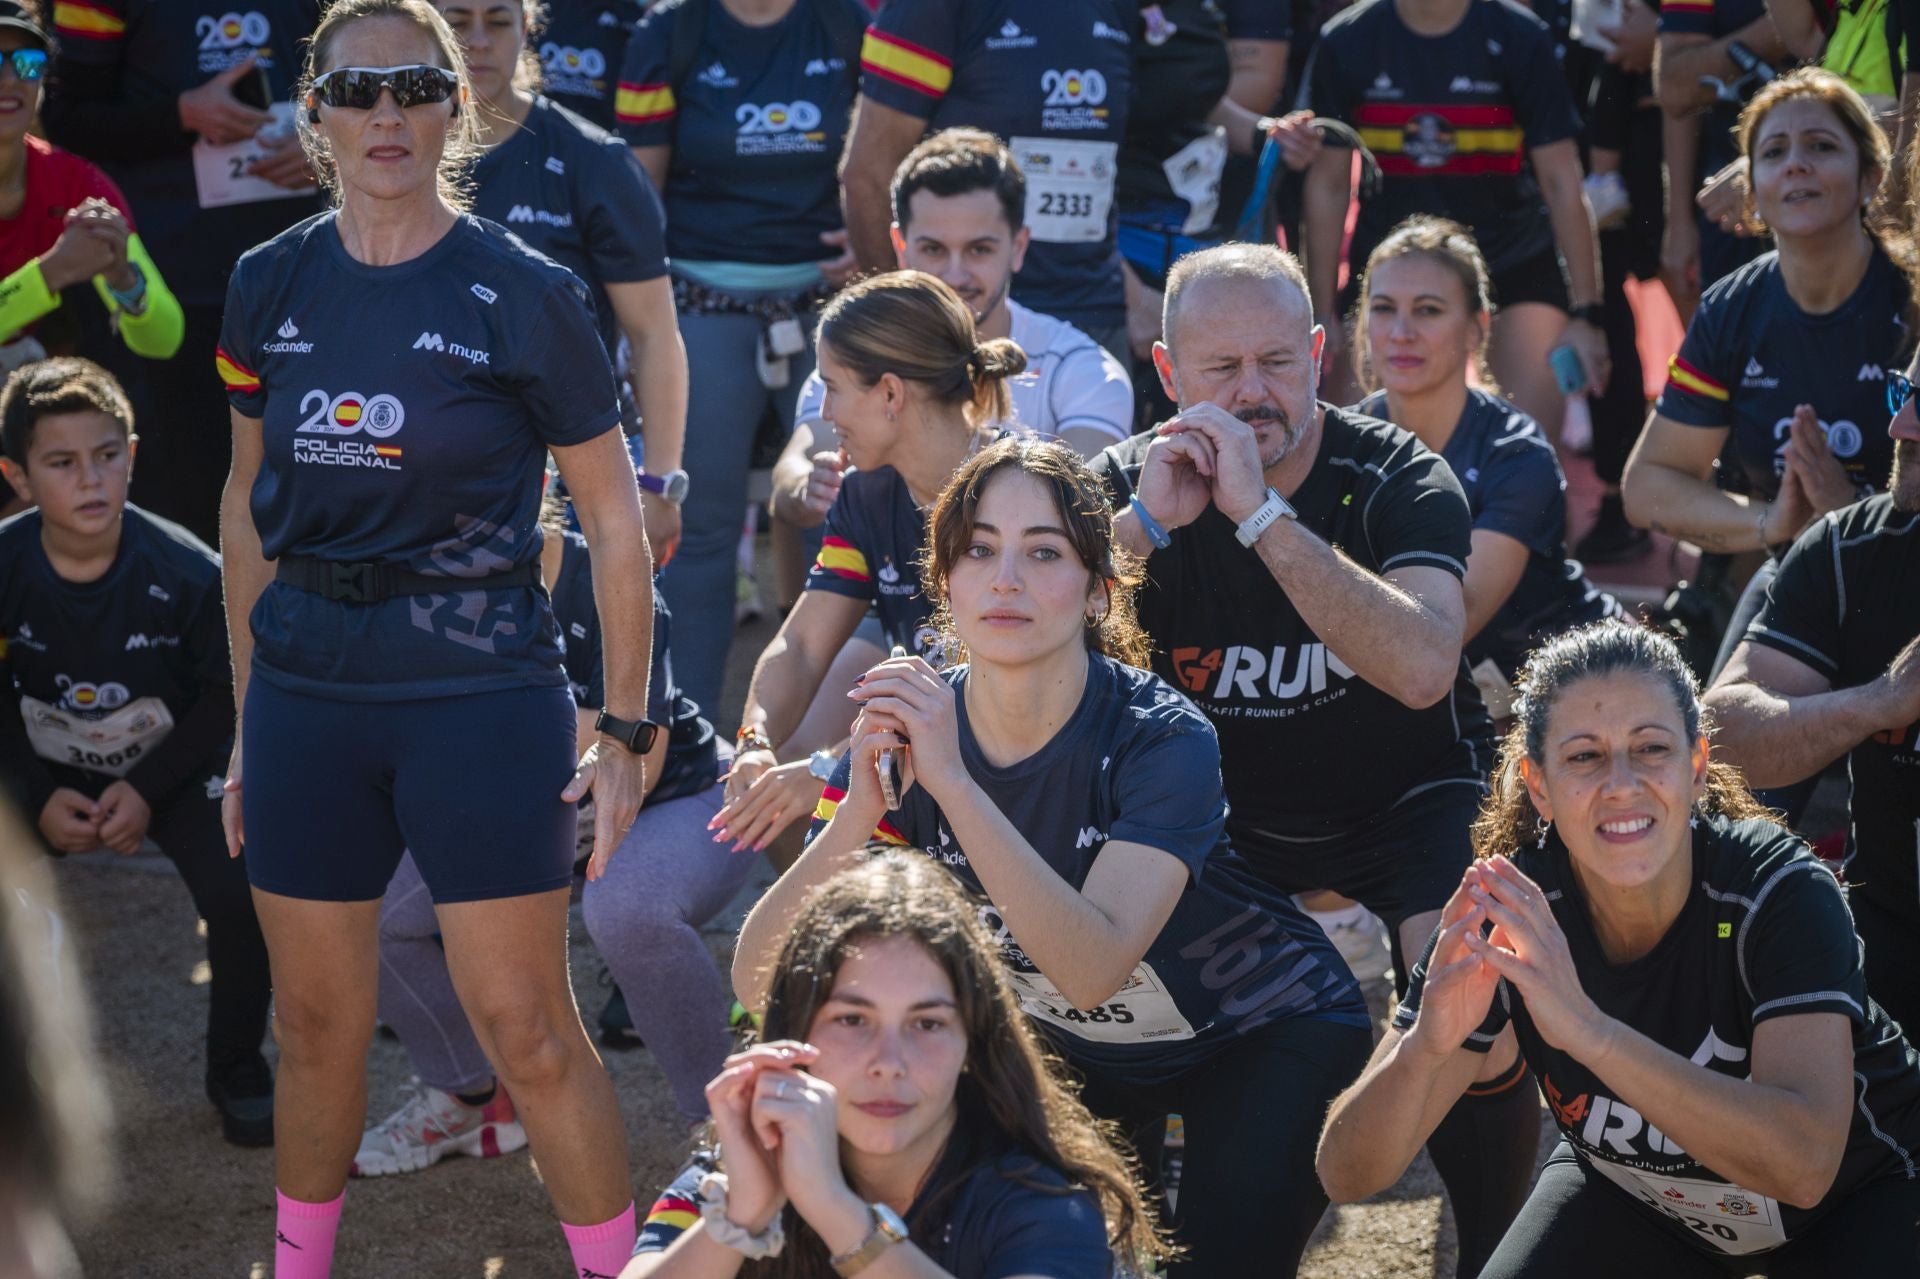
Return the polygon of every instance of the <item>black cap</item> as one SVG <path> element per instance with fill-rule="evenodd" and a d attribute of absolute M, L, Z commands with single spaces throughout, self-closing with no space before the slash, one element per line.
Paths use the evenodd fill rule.
<path fill-rule="evenodd" d="M 51 38 L 32 10 L 14 0 L 0 0 L 0 28 L 12 28 L 26 32 L 38 40 L 43 48 L 51 46 Z"/>

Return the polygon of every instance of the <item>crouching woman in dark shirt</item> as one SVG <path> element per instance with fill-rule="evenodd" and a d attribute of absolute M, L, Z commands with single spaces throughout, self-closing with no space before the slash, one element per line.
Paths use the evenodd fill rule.
<path fill-rule="evenodd" d="M 1580 1279 L 1634 1272 L 1677 1277 L 1913 1274 L 1920 1259 L 1920 1072 L 1899 1029 L 1867 995 L 1855 931 L 1839 883 L 1803 843 L 1755 801 L 1737 771 L 1709 761 L 1707 731 L 1692 674 L 1671 642 L 1647 630 L 1607 621 L 1554 638 L 1530 658 L 1494 787 L 1475 829 L 1476 853 L 1367 1071 L 1332 1107 L 1317 1164 L 1333 1199 L 1355 1200 L 1393 1183 L 1473 1077 L 1475 1058 L 1510 1019 L 1564 1138 L 1482 1277 Z"/>
<path fill-rule="evenodd" d="M 1077 1097 L 1057 1079 L 1020 1011 L 975 909 L 951 878 L 924 859 L 884 852 L 832 877 L 808 895 L 771 970 L 761 1043 L 733 1057 L 707 1088 L 720 1160 L 702 1154 L 655 1202 L 623 1279 L 721 1279 L 743 1272 L 758 1276 L 997 1279 L 1108 1279 L 1116 1256 L 1134 1273 L 1165 1254 L 1142 1191 Z"/>
<path fill-rule="evenodd" d="M 767 965 L 810 888 L 849 864 L 871 836 L 908 846 L 939 862 L 976 896 L 1022 1009 L 1085 1078 L 1088 1107 L 1125 1124 L 1151 1167 L 1168 1112 L 1184 1116 L 1187 1143 L 1174 1232 L 1186 1256 L 1170 1270 L 1175 1279 L 1236 1275 L 1289 1276 L 1325 1203 L 1312 1169 L 1312 1147 L 1328 1102 L 1361 1068 L 1370 1038 L 1366 1011 L 1350 973 L 1318 926 L 1256 877 L 1227 841 L 1218 744 L 1211 724 L 1176 689 L 1111 654 L 1146 660 L 1130 597 L 1135 568 L 1117 548 L 1103 486 L 1075 453 L 1059 444 L 1010 437 L 987 447 L 957 471 L 929 514 L 922 580 L 958 665 L 937 673 L 920 657 L 888 659 L 860 679 L 852 747 L 824 791 L 810 847 L 757 905 L 743 929 L 734 964 L 735 989 L 750 1008 L 767 1000 Z M 876 771 L 883 751 L 898 751 L 899 794 L 890 811 Z"/>

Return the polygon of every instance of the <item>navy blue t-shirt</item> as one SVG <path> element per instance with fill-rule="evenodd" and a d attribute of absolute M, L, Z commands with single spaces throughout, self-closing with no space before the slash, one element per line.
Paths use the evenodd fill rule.
<path fill-rule="evenodd" d="M 474 167 L 474 213 L 505 226 L 534 248 L 574 272 L 590 289 L 600 331 L 610 353 L 618 348 L 618 324 L 604 285 L 652 280 L 666 274 L 663 212 L 649 179 L 622 140 L 547 99 L 536 97 L 522 129 L 483 155 Z"/>
<path fill-rule="evenodd" d="M 989 799 L 1061 878 L 1077 889 L 1110 839 L 1166 851 L 1184 864 L 1191 875 L 1168 921 L 1123 986 L 1099 1007 L 1076 1010 L 1039 971 L 994 908 L 933 797 L 916 784 L 881 825 L 875 837 L 919 849 L 947 867 L 982 904 L 982 920 L 998 942 L 1022 1006 L 1075 1065 L 1118 1081 L 1150 1084 L 1169 1080 L 1241 1042 L 1240 1037 L 1277 1020 L 1303 1016 L 1365 1027 L 1367 1012 L 1351 973 L 1323 932 L 1284 895 L 1260 882 L 1228 843 L 1219 749 L 1213 726 L 1187 699 L 1153 674 L 1095 655 L 1089 661 L 1085 691 L 1072 717 L 1045 746 L 1017 764 L 998 768 L 981 756 L 965 709 L 966 665 L 942 675 L 956 690 L 959 747 L 966 769 Z M 849 753 L 824 791 L 812 834 L 817 834 L 845 796 L 850 774 Z"/>
<path fill-rule="evenodd" d="M 1552 446 L 1534 420 L 1508 401 L 1471 387 L 1463 414 L 1441 453 L 1467 497 L 1474 529 L 1499 533 L 1523 544 L 1529 553 L 1525 569 L 1504 604 L 1464 648 L 1470 665 L 1490 659 L 1511 679 L 1531 649 L 1544 639 L 1584 624 L 1623 615 L 1618 603 L 1587 580 L 1581 564 L 1567 558 L 1565 543 L 1565 478 Z M 1354 411 L 1385 420 L 1388 404 L 1382 391 L 1357 404 Z"/>
<path fill-rule="evenodd" d="M 1061 0 L 1043 5 L 1024 0 L 889 0 L 877 15 L 863 45 L 861 93 L 879 104 L 926 120 L 930 131 L 965 125 L 984 129 L 1007 140 L 1028 181 L 1025 222 L 1033 238 L 1012 294 L 1025 305 L 1091 330 L 1124 323 L 1125 309 L 1114 198 L 1119 145 L 1125 137 L 1132 91 L 1134 8 L 1111 0 Z"/>
<path fill-rule="evenodd" d="M 1738 1079 L 1750 1078 L 1757 1026 L 1775 1017 L 1831 1012 L 1847 1020 L 1851 1035 L 1849 1135 L 1833 1185 L 1817 1207 L 1805 1210 L 1736 1185 L 1689 1154 L 1585 1063 L 1553 1045 L 1532 1017 L 1524 996 L 1502 978 L 1487 1017 L 1462 1047 L 1484 1054 L 1509 1022 L 1560 1131 L 1581 1163 L 1626 1190 L 1634 1205 L 1703 1252 L 1722 1255 L 1764 1252 L 1800 1235 L 1831 1208 L 1870 1180 L 1916 1176 L 1913 1150 L 1920 1145 L 1920 1073 L 1900 1029 L 1870 997 L 1862 973 L 1861 950 L 1843 892 L 1832 874 L 1797 836 L 1769 820 L 1731 822 L 1719 815 L 1699 822 L 1692 837 L 1692 889 L 1679 915 L 1649 953 L 1624 963 L 1609 962 L 1557 832 L 1542 850 L 1524 846 L 1515 862 L 1543 889 L 1584 992 L 1601 1011 L 1697 1066 Z M 1433 948 L 1431 939 L 1392 1022 L 1402 1032 L 1415 1025 Z"/>
<path fill-rule="evenodd" d="M 535 48 L 541 64 L 541 92 L 603 129 L 615 128 L 615 91 L 626 44 L 645 7 L 636 0 L 546 0 L 547 20 Z"/>
<path fill-rule="evenodd" d="M 651 804 L 699 792 L 713 784 L 717 774 L 717 739 L 711 724 L 700 713 L 700 708 L 675 685 L 671 663 L 671 614 L 657 585 L 653 593 L 653 637 L 646 716 L 668 734 L 668 745 L 660 776 L 646 799 Z M 563 530 L 562 564 L 551 589 L 552 608 L 565 646 L 564 661 L 569 686 L 578 707 L 595 710 L 605 705 L 603 649 L 586 540 L 577 531 Z"/>
<path fill-rule="evenodd" d="M 302 223 L 242 257 L 231 283 L 218 356 L 233 407 L 263 423 L 264 454 L 249 506 L 267 560 L 293 554 L 334 561 L 386 563 L 452 579 L 487 576 L 538 558 L 537 518 L 546 448 L 583 443 L 619 425 L 619 399 L 582 282 L 496 224 L 464 214 L 430 250 L 397 266 L 369 267 L 345 252 L 331 211 Z M 291 691 L 349 700 L 395 700 L 565 683 L 558 636 L 544 591 L 526 586 L 397 597 L 372 606 L 336 601 L 277 582 L 269 585 L 252 613 L 255 673 Z"/>
<path fill-rule="evenodd" d="M 317 0 L 253 0 L 244 8 L 217 0 L 65 0 L 50 6 L 59 40 L 58 56 L 66 76 L 55 76 L 56 92 L 73 92 L 73 83 L 111 88 L 115 102 L 143 105 L 169 126 L 144 150 L 129 154 L 125 142 L 92 136 L 91 129 L 110 126 L 74 111 L 56 112 L 55 142 L 97 161 L 122 190 L 137 219 L 142 240 L 173 293 L 186 305 L 217 305 L 223 297 L 229 271 L 241 252 L 313 214 L 321 205 L 314 192 L 202 209 L 193 154 L 195 136 L 178 128 L 177 98 L 253 55 L 269 102 L 289 101 L 322 6 Z"/>
<path fill-rule="evenodd" d="M 1378 194 L 1361 202 L 1349 258 L 1356 270 L 1392 228 L 1414 213 L 1444 214 L 1470 227 L 1495 274 L 1554 250 L 1555 244 L 1545 205 L 1528 160 L 1530 150 L 1576 136 L 1582 126 L 1544 23 L 1514 0 L 1475 0 L 1452 31 L 1433 37 L 1417 34 L 1402 21 L 1392 0 L 1365 0 L 1328 21 L 1312 54 L 1306 106 L 1352 126 L 1378 159 L 1385 181 Z"/>
<path fill-rule="evenodd" d="M 1104 1219 L 1094 1194 L 1070 1185 L 1058 1171 L 1033 1157 L 1014 1154 L 970 1160 L 971 1166 L 954 1167 L 957 1151 L 941 1159 L 905 1216 L 912 1240 L 942 1272 L 958 1279 L 1006 1279 L 1010 1276 L 1044 1275 L 1051 1279 L 1108 1279 L 1114 1270 Z M 699 1217 L 698 1187 L 705 1174 L 716 1165 L 712 1153 L 698 1151 L 693 1162 L 656 1199 L 642 1224 L 633 1255 L 664 1252 Z M 932 1199 L 956 1181 L 960 1183 L 934 1221 Z M 969 1135 L 956 1130 L 952 1141 L 960 1144 Z"/>
<path fill-rule="evenodd" d="M 675 259 L 781 264 L 810 263 L 838 255 L 818 237 L 842 226 L 837 170 L 855 93 L 855 74 L 808 2 L 801 2 L 775 23 L 760 28 L 740 23 L 719 3 L 710 4 L 694 68 L 680 85 L 667 83 L 669 51 L 677 8 L 649 14 L 638 26 L 627 47 L 619 87 L 617 115 L 622 135 L 632 147 L 670 146 L 671 154 L 666 190 L 669 255 Z M 858 10 L 857 0 L 829 0 Z"/>
<path fill-rule="evenodd" d="M 915 503 L 905 482 L 891 466 L 870 471 L 850 470 L 844 476 L 840 492 L 828 512 L 822 545 L 804 587 L 869 602 L 875 608 L 890 642 L 937 665 L 938 634 L 930 622 L 932 607 L 922 588 L 918 574 L 926 527 L 926 514 Z"/>
<path fill-rule="evenodd" d="M 1670 360 L 1668 381 L 1654 407 L 1659 414 L 1682 425 L 1731 429 L 1735 456 L 1753 494 L 1770 501 L 1777 495 L 1795 406 L 1813 404 L 1831 450 L 1863 494 L 1884 489 L 1891 469 L 1892 443 L 1886 431 L 1885 372 L 1899 369 L 1909 340 L 1904 317 L 1910 291 L 1906 275 L 1875 246 L 1866 273 L 1850 297 L 1833 311 L 1815 316 L 1802 310 L 1788 293 L 1776 252 L 1767 252 L 1711 285 L 1703 294 L 1678 353 Z"/>
<path fill-rule="evenodd" d="M 99 780 L 94 789 L 122 776 L 156 808 L 176 786 L 224 772 L 233 726 L 230 670 L 219 558 L 188 530 L 128 505 L 124 512 L 118 552 L 107 572 L 90 583 L 62 578 L 43 551 L 41 513 L 35 508 L 0 523 L 0 772 L 21 785 L 34 817 L 57 784 L 69 784 L 62 770 L 79 770 Z M 203 701 L 211 704 L 213 723 L 196 713 Z"/>

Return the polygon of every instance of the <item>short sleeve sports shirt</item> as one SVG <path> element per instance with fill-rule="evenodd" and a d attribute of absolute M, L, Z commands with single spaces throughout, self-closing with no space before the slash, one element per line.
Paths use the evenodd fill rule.
<path fill-rule="evenodd" d="M 1912 588 L 1920 579 L 1920 513 L 1898 510 L 1884 493 L 1829 515 L 1805 530 L 1784 558 L 1763 607 L 1746 634 L 1747 642 L 1777 650 L 1815 669 L 1837 688 L 1858 686 L 1882 676 L 1900 650 L 1920 632 L 1920 594 Z M 1850 891 L 1886 905 L 1920 929 L 1920 722 L 1878 733 L 1857 744 L 1849 753 L 1851 844 L 1848 872 Z"/>
<path fill-rule="evenodd" d="M 983 128 L 1007 141 L 1028 181 L 1025 221 L 1033 240 L 1013 293 L 1028 306 L 1086 327 L 1107 327 L 1124 322 L 1124 298 L 1116 238 L 1115 183 L 1132 93 L 1132 12 L 1114 0 L 1066 0 L 1040 5 L 1024 0 L 891 0 L 879 12 L 863 46 L 861 93 L 881 105 L 924 119 L 931 131 L 962 125 Z"/>
<path fill-rule="evenodd" d="M 659 278 L 666 273 L 663 214 L 657 194 L 627 146 L 619 139 L 546 98 L 536 97 L 522 129 L 481 157 L 474 169 L 474 212 L 511 230 L 533 247 L 575 273 L 590 289 L 600 330 L 609 351 L 617 349 L 617 321 L 604 286 Z"/>
<path fill-rule="evenodd" d="M 1444 214 L 1472 228 L 1494 274 L 1554 249 L 1551 227 L 1526 155 L 1529 150 L 1576 136 L 1581 126 L 1545 24 L 1514 0 L 1489 0 L 1467 6 L 1463 20 L 1448 34 L 1428 38 L 1403 24 L 1391 0 L 1365 0 L 1328 21 L 1316 46 L 1309 73 L 1308 104 L 1317 112 L 1353 126 L 1379 161 L 1386 182 L 1379 194 L 1361 203 L 1350 258 L 1358 266 L 1391 229 L 1413 213 Z"/>
<path fill-rule="evenodd" d="M 637 0 L 547 0 L 547 22 L 535 45 L 541 67 L 541 91 L 602 129 L 615 128 L 615 93 L 627 41 L 644 8 Z"/>
<path fill-rule="evenodd" d="M 1670 361 L 1668 379 L 1654 410 L 1682 425 L 1730 429 L 1737 461 L 1753 492 L 1769 501 L 1777 494 L 1795 406 L 1813 403 L 1830 449 L 1863 492 L 1884 488 L 1890 470 L 1892 446 L 1885 429 L 1885 371 L 1898 368 L 1909 339 L 1904 314 L 1910 293 L 1904 274 L 1876 248 L 1864 276 L 1852 295 L 1832 312 L 1816 316 L 1802 311 L 1787 292 L 1776 251 L 1764 254 L 1711 285 L 1704 293 L 1678 353 Z"/>
<path fill-rule="evenodd" d="M 1565 478 L 1553 448 L 1532 418 L 1507 401 L 1473 387 L 1460 421 L 1441 452 L 1467 497 L 1475 531 L 1488 530 L 1520 542 L 1529 552 L 1527 563 L 1506 602 L 1466 646 L 1467 661 L 1476 666 L 1489 658 L 1511 679 L 1529 651 L 1545 638 L 1587 623 L 1622 614 L 1617 602 L 1588 581 L 1580 564 L 1567 560 L 1565 544 Z M 1356 406 L 1358 412 L 1384 418 L 1387 409 L 1385 393 L 1377 393 Z"/>
<path fill-rule="evenodd" d="M 841 226 L 838 173 L 857 77 L 809 1 L 801 0 L 779 21 L 761 28 L 742 24 L 717 3 L 710 5 L 693 69 L 679 85 L 667 82 L 675 9 L 656 10 L 640 23 L 628 44 L 616 106 L 621 133 L 632 147 L 670 146 L 672 156 L 663 197 L 669 211 L 668 246 L 672 258 L 799 265 L 835 255 L 818 237 Z M 858 0 L 829 0 L 851 6 Z"/>
<path fill-rule="evenodd" d="M 1138 604 L 1141 624 L 1153 641 L 1155 672 L 1190 695 L 1218 729 L 1235 846 L 1257 863 L 1281 841 L 1327 838 L 1350 831 L 1412 793 L 1439 784 L 1479 785 L 1490 763 L 1490 723 L 1464 660 L 1451 695 L 1418 711 L 1362 680 L 1312 632 L 1254 551 L 1239 545 L 1232 522 L 1211 507 L 1197 521 L 1174 532 L 1171 545 L 1150 555 Z M 1301 523 L 1372 573 L 1404 566 L 1435 567 L 1463 578 L 1470 545 L 1471 516 L 1459 485 L 1445 463 L 1404 430 L 1326 406 L 1321 445 L 1308 479 L 1290 499 Z M 1095 463 L 1122 505 L 1131 495 L 1152 436 L 1143 433 L 1105 451 Z"/>
<path fill-rule="evenodd" d="M 1739 1186 L 1697 1161 L 1574 1057 L 1551 1046 L 1537 1029 L 1520 994 L 1502 981 L 1488 1018 L 1465 1045 L 1483 1052 L 1510 1020 L 1562 1134 L 1581 1161 L 1621 1187 L 1676 1234 L 1706 1252 L 1737 1255 L 1764 1252 L 1796 1236 L 1854 1189 L 1880 1176 L 1915 1176 L 1914 1148 L 1920 1145 L 1920 1077 L 1900 1030 L 1868 996 L 1861 972 L 1859 943 L 1841 890 L 1830 871 L 1793 835 L 1768 821 L 1730 823 L 1716 817 L 1700 822 L 1692 847 L 1695 889 L 1665 937 L 1647 955 L 1617 966 L 1606 960 L 1557 835 L 1543 851 L 1525 850 L 1517 861 L 1547 894 L 1587 995 L 1606 1013 L 1699 1066 L 1737 1078 L 1748 1078 L 1755 1028 L 1770 1018 L 1817 1012 L 1839 1013 L 1852 1025 L 1854 1097 L 1848 1145 L 1831 1191 L 1815 1210 L 1800 1209 Z M 1417 1017 L 1426 959 L 1416 966 L 1393 1025 L 1406 1031 Z"/>
<path fill-rule="evenodd" d="M 249 505 L 267 559 L 294 554 L 334 561 L 387 563 L 450 579 L 446 595 L 397 597 L 371 606 L 332 600 L 278 582 L 267 587 L 253 613 L 256 673 L 292 691 L 351 700 L 393 700 L 565 682 L 558 637 L 545 593 L 532 588 L 459 589 L 459 579 L 483 577 L 538 557 L 537 518 L 546 448 L 579 444 L 618 426 L 619 408 L 611 370 L 580 280 L 494 224 L 465 214 L 427 253 L 395 266 L 373 267 L 352 259 L 342 245 L 333 212 L 298 225 L 243 257 L 230 289 L 217 364 L 235 409 L 262 422 L 264 454 Z"/>
<path fill-rule="evenodd" d="M 998 769 L 979 754 L 965 710 L 966 666 L 945 673 L 959 696 L 959 743 L 967 772 L 1059 876 L 1078 889 L 1109 840 L 1136 843 L 1167 852 L 1185 864 L 1191 877 L 1168 922 L 1121 989 L 1099 1008 L 1075 1009 L 1036 968 L 991 902 L 983 902 L 982 919 L 999 944 L 1023 1007 L 1072 1061 L 1112 1079 L 1147 1084 L 1168 1080 L 1239 1042 L 1241 1036 L 1276 1020 L 1300 1016 L 1365 1026 L 1367 1014 L 1350 973 L 1321 930 L 1284 895 L 1258 881 L 1228 843 L 1214 729 L 1185 697 L 1149 673 L 1095 655 L 1080 706 L 1052 741 L 1022 762 Z M 916 785 L 876 834 L 940 861 L 977 897 L 985 891 L 934 800 Z M 846 793 L 850 754 L 825 789 L 817 815 L 816 834 Z"/>

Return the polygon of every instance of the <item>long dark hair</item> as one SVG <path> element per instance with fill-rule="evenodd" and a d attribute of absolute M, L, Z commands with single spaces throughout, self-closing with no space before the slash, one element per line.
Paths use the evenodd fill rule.
<path fill-rule="evenodd" d="M 951 983 L 967 1041 L 966 1065 L 954 1096 L 958 1115 L 950 1141 L 988 1158 L 1010 1154 L 1052 1168 L 1099 1200 L 1116 1260 L 1144 1274 L 1148 1265 L 1171 1254 L 1116 1131 L 1094 1119 L 1049 1056 L 1015 1000 L 976 908 L 949 874 L 922 855 L 876 848 L 860 863 L 814 888 L 793 923 L 775 963 L 759 1037 L 765 1041 L 805 1038 L 832 991 L 839 968 L 859 945 L 896 937 L 912 939 L 937 963 Z M 787 1246 L 779 1258 L 747 1263 L 741 1272 L 757 1279 L 831 1279 L 830 1251 L 790 1206 L 786 1211 Z M 931 1239 L 943 1224 L 954 1195 L 980 1161 L 941 1158 L 922 1193 L 920 1213 L 908 1224 L 916 1238 Z"/>
<path fill-rule="evenodd" d="M 1471 829 L 1475 856 L 1483 858 L 1498 854 L 1513 858 L 1533 839 L 1538 814 L 1521 773 L 1522 760 L 1530 760 L 1536 768 L 1544 765 L 1546 725 L 1553 707 L 1568 686 L 1585 678 L 1632 672 L 1657 682 L 1665 689 L 1682 718 L 1689 743 L 1711 733 L 1711 719 L 1700 701 L 1698 681 L 1674 642 L 1660 632 L 1621 621 L 1602 621 L 1561 634 L 1532 651 L 1515 683 L 1520 695 L 1514 706 L 1513 722 L 1501 744 L 1490 790 Z M 1759 803 L 1736 767 L 1709 759 L 1703 805 L 1706 811 L 1733 819 L 1764 818 L 1777 821 L 1777 815 Z"/>
<path fill-rule="evenodd" d="M 1093 578 L 1104 584 L 1108 603 L 1103 616 L 1085 628 L 1088 649 L 1134 666 L 1146 667 L 1151 646 L 1136 619 L 1133 596 L 1141 579 L 1139 562 L 1115 537 L 1112 512 L 1104 486 L 1075 451 L 1055 441 L 1009 436 L 983 449 L 955 473 L 930 510 L 920 572 L 923 588 L 936 608 L 934 621 L 955 660 L 964 660 L 964 648 L 956 634 L 946 580 L 971 539 L 980 500 L 990 480 L 1002 470 L 1013 469 L 1038 479 L 1049 491 L 1073 549 Z"/>

